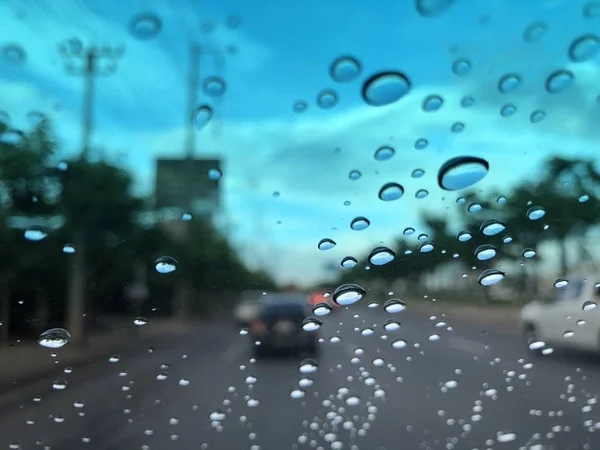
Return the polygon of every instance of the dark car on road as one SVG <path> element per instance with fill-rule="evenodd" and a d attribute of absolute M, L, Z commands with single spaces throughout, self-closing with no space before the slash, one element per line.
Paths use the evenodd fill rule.
<path fill-rule="evenodd" d="M 251 325 L 250 330 L 252 337 L 253 352 L 257 355 L 266 355 L 278 352 L 288 351 L 316 355 L 318 351 L 318 335 L 316 331 L 305 331 L 302 326 L 304 320 L 310 315 L 307 307 L 306 296 L 299 294 L 282 294 L 278 295 L 265 296 L 260 303 L 258 315 Z M 261 343 L 256 345 L 257 340 Z"/>

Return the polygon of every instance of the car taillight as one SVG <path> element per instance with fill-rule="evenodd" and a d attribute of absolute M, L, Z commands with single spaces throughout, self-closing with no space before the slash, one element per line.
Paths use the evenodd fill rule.
<path fill-rule="evenodd" d="M 255 334 L 259 334 L 263 332 L 265 328 L 264 324 L 260 321 L 259 320 L 255 320 L 250 324 L 250 329 L 251 333 Z"/>

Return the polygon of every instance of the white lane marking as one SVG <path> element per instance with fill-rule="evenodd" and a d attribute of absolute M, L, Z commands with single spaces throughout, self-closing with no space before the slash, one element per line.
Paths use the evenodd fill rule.
<path fill-rule="evenodd" d="M 480 356 L 484 356 L 488 353 L 483 343 L 459 337 L 450 337 L 447 341 L 447 345 L 452 348 L 461 351 L 468 353 L 474 354 Z"/>
<path fill-rule="evenodd" d="M 238 343 L 232 343 L 228 349 L 227 349 L 223 355 L 223 361 L 227 364 L 233 363 L 245 350 L 245 346 Z"/>

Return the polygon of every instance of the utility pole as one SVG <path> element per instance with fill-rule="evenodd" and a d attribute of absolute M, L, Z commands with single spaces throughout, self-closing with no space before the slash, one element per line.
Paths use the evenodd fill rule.
<path fill-rule="evenodd" d="M 99 76 L 110 76 L 116 71 L 116 61 L 123 53 L 123 47 L 114 48 L 106 46 L 100 47 L 93 45 L 84 48 L 78 40 L 71 40 L 60 46 L 59 50 L 62 56 L 67 59 L 66 69 L 68 74 L 76 76 L 83 76 L 85 81 L 82 115 L 82 137 L 80 158 L 85 161 L 89 158 L 91 136 L 93 128 L 93 113 L 95 78 Z M 68 310 L 67 325 L 72 338 L 72 344 L 87 345 L 86 324 L 91 318 L 87 316 L 86 285 L 87 262 L 86 257 L 86 230 L 73 224 L 73 235 L 72 240 L 75 246 L 75 252 L 70 259 L 71 264 L 68 269 Z M 100 63 L 103 59 L 108 61 L 102 67 Z M 78 65 L 73 61 L 80 61 Z"/>

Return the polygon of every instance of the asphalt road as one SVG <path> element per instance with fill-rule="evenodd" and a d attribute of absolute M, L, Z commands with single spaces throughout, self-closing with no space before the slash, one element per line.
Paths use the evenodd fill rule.
<path fill-rule="evenodd" d="M 477 324 L 453 321 L 441 326 L 442 316 L 435 319 L 407 311 L 394 315 L 378 310 L 351 308 L 323 318 L 321 352 L 315 373 L 305 374 L 298 371 L 302 357 L 251 359 L 249 336 L 240 336 L 233 325 L 208 324 L 192 335 L 155 344 L 154 352 L 141 346 L 138 353 L 129 353 L 117 362 L 96 361 L 66 374 L 61 366 L 59 352 L 56 376 L 0 396 L 0 448 L 105 449 L 332 449 L 563 449 L 600 448 L 600 409 L 596 402 L 600 394 L 600 364 L 591 356 L 555 353 L 549 356 L 534 357 L 517 336 L 482 330 Z M 392 316 L 402 323 L 402 329 L 385 333 L 383 322 Z M 58 378 L 69 382 L 63 391 L 51 388 Z M 402 338 L 408 343 L 405 348 L 392 348 L 391 342 Z M 360 332 L 370 326 L 375 332 L 367 337 Z M 440 336 L 435 342 L 428 339 L 433 333 Z M 329 341 L 334 336 L 341 338 L 337 343 Z"/>

